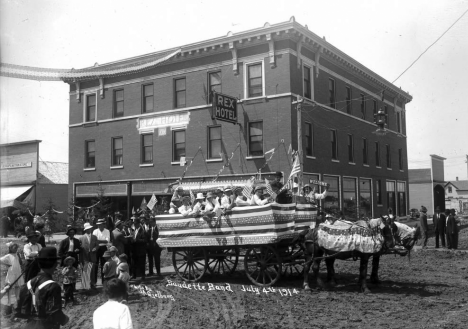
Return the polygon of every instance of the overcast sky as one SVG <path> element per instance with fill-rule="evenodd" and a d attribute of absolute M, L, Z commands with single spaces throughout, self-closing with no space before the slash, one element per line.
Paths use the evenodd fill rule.
<path fill-rule="evenodd" d="M 393 81 L 432 43 L 468 9 L 468 0 L 406 1 L 310 1 L 258 1 L 123 1 L 117 0 L 95 1 L 10 1 L 0 0 L 1 62 L 6 63 L 51 68 L 76 69 L 126 58 L 225 35 L 230 31 L 236 32 L 289 20 L 291 16 L 315 33 L 389 81 Z M 447 158 L 445 165 L 445 180 L 468 179 L 465 156 L 468 152 L 468 103 L 466 98 L 468 90 L 468 13 L 394 84 L 413 95 L 413 101 L 406 106 L 409 164 L 410 168 L 429 168 L 429 154 L 436 154 Z M 41 82 L 1 77 L 1 127 L 0 142 L 4 143 L 35 139 L 41 139 L 40 153 L 43 160 L 68 162 L 68 85 L 61 82 Z"/>

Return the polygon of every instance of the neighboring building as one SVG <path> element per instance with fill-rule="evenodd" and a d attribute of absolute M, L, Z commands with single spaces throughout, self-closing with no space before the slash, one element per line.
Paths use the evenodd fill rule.
<path fill-rule="evenodd" d="M 468 180 L 458 180 L 458 176 L 456 181 L 450 181 L 445 184 L 445 205 L 447 209 L 456 209 L 458 213 L 468 214 Z"/>
<path fill-rule="evenodd" d="M 298 149 L 298 118 L 301 122 L 304 182 L 316 178 L 331 184 L 329 195 L 322 204 L 325 209 L 343 210 L 347 216 L 355 216 L 356 208 L 362 216 L 376 216 L 387 213 L 387 208 L 392 207 L 397 215 L 406 215 L 408 208 L 407 183 L 408 179 L 405 105 L 412 100 L 411 96 L 296 22 L 292 17 L 290 21 L 241 32 L 176 48 L 72 72 L 74 78 L 64 79 L 70 86 L 69 164 L 70 196 L 74 196 L 78 205 L 89 206 L 100 185 L 105 195 L 110 197 L 114 208 L 129 215 L 132 207 L 138 208 L 143 198 L 166 195 L 168 185 L 181 177 L 186 169 L 183 182 L 213 181 L 229 158 L 233 156 L 217 181 L 220 186 L 234 180 L 245 180 L 260 171 L 269 178 L 274 171 L 282 171 L 287 178 L 292 167 L 288 148 Z M 238 98 L 237 125 L 212 119 L 210 89 Z M 383 136 L 375 135 L 374 115 L 380 108 L 387 113 L 388 133 Z M 295 101 L 299 96 L 304 98 L 299 119 Z M 190 166 L 186 168 L 180 166 L 180 158 L 185 156 Z M 274 148 L 276 152 L 265 166 L 271 155 L 264 153 Z"/>
<path fill-rule="evenodd" d="M 426 169 L 410 169 L 408 174 L 409 182 L 410 209 L 415 208 L 419 210 L 423 204 L 428 210 L 428 214 L 433 214 L 438 205 L 443 212 L 445 209 L 445 196 L 444 187 L 445 183 L 444 178 L 444 162 L 445 158 L 435 155 L 430 155 L 431 159 L 431 167 Z"/>
<path fill-rule="evenodd" d="M 1 203 L 0 208 L 6 209 L 9 214 L 16 209 L 30 209 L 31 213 L 44 213 L 44 208 L 51 199 L 57 210 L 65 213 L 57 215 L 60 218 L 67 219 L 68 197 L 67 198 L 68 189 L 68 164 L 64 163 L 39 161 L 39 146 L 40 140 L 33 140 L 29 141 L 5 144 L 0 144 L 1 180 Z"/>

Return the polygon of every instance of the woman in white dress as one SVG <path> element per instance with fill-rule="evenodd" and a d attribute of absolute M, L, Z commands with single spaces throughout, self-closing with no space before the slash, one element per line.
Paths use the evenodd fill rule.
<path fill-rule="evenodd" d="M 19 294 L 20 286 L 24 285 L 24 280 L 22 276 L 21 261 L 19 255 L 17 254 L 18 248 L 18 244 L 12 242 L 8 242 L 7 245 L 9 249 L 9 253 L 6 255 L 0 258 L 0 264 L 8 266 L 8 269 L 5 281 L 5 284 L 9 285 L 14 291 L 17 302 L 19 299 Z M 8 290 L 7 295 L 8 301 L 8 305 L 14 304 L 11 301 L 10 290 Z"/>

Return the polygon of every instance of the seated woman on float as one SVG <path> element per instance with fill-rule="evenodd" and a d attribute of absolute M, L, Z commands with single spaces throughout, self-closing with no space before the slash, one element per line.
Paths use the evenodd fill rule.
<path fill-rule="evenodd" d="M 182 196 L 182 206 L 178 208 L 178 211 L 182 216 L 187 217 L 192 213 L 192 208 L 190 205 L 190 199 L 188 196 L 184 196 L 183 198 Z"/>
<path fill-rule="evenodd" d="M 214 197 L 213 193 L 212 192 L 208 192 L 206 196 L 206 200 L 204 210 L 201 214 L 205 216 L 211 217 L 216 216 L 221 212 L 220 207 L 220 206 Z"/>
<path fill-rule="evenodd" d="M 250 201 L 246 201 L 245 198 L 242 193 L 243 189 L 244 188 L 238 187 L 234 189 L 234 203 L 235 203 L 237 207 L 246 206 L 250 206 Z"/>
<path fill-rule="evenodd" d="M 259 205 L 257 206 L 262 206 L 268 203 L 270 199 L 266 198 L 262 200 L 263 190 L 264 189 L 260 186 L 257 186 L 255 189 L 254 194 L 251 199 L 250 204 L 252 206 Z"/>
<path fill-rule="evenodd" d="M 307 201 L 313 204 L 315 204 L 317 199 L 318 200 L 325 199 L 327 192 L 329 188 L 330 184 L 327 185 L 324 192 L 320 194 L 321 193 L 315 193 L 315 188 L 312 190 L 309 184 L 305 184 L 303 188 L 303 193 L 302 191 L 301 195 L 307 198 Z"/>
<path fill-rule="evenodd" d="M 189 216 L 193 216 L 194 217 L 199 215 L 202 214 L 203 210 L 203 202 L 205 198 L 204 199 L 203 193 L 197 193 L 197 198 L 196 196 L 195 202 L 192 207 L 192 211 L 189 214 Z"/>
<path fill-rule="evenodd" d="M 178 212 L 178 210 L 182 205 L 182 197 L 183 189 L 180 185 L 174 192 L 174 193 L 171 199 L 170 205 L 169 214 L 174 214 Z"/>

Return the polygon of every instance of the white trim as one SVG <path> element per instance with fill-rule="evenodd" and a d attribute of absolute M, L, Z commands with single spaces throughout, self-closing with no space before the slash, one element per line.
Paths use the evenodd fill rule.
<path fill-rule="evenodd" d="M 339 163 L 341 161 L 339 160 L 332 159 L 331 161 L 337 163 Z"/>
<path fill-rule="evenodd" d="M 363 164 L 364 167 L 369 167 L 369 165 L 367 164 Z M 379 166 L 379 168 L 380 168 L 380 167 Z"/>
<path fill-rule="evenodd" d="M 266 158 L 262 155 L 263 156 L 248 156 L 244 158 L 247 160 L 262 159 Z"/>
<path fill-rule="evenodd" d="M 356 165 L 356 163 L 352 162 L 348 162 L 349 165 Z"/>
<path fill-rule="evenodd" d="M 171 161 L 171 165 L 180 165 L 180 161 Z"/>
<path fill-rule="evenodd" d="M 376 166 L 377 169 L 382 169 L 382 167 L 380 166 Z"/>
<path fill-rule="evenodd" d="M 310 156 L 306 155 L 306 158 L 311 159 L 316 159 L 316 157 L 314 156 Z"/>
<path fill-rule="evenodd" d="M 96 171 L 96 168 L 94 167 L 90 168 L 83 168 L 83 171 Z"/>
<path fill-rule="evenodd" d="M 82 123 L 76 125 L 82 126 L 83 124 L 96 123 L 98 122 L 97 114 L 98 102 L 98 95 L 97 97 L 98 90 L 93 90 L 95 91 L 91 91 L 83 92 L 83 99 L 84 97 L 83 106 L 83 115 L 82 119 L 83 119 Z M 86 121 L 87 106 L 88 100 L 88 96 L 93 95 L 94 93 L 95 99 L 95 119 L 92 121 Z"/>
<path fill-rule="evenodd" d="M 122 169 L 125 167 L 123 165 L 120 165 L 116 166 L 110 166 L 111 171 L 112 170 L 117 169 Z"/>
<path fill-rule="evenodd" d="M 388 170 L 392 170 L 392 168 L 385 168 Z"/>
<path fill-rule="evenodd" d="M 186 130 L 187 130 L 187 125 L 182 125 L 178 126 L 173 126 L 169 127 L 171 128 L 171 131 Z"/>
<path fill-rule="evenodd" d="M 252 98 L 248 97 L 248 76 L 247 67 L 253 65 L 261 63 L 262 73 L 262 94 L 261 98 L 266 96 L 265 89 L 265 75 L 264 62 L 264 58 L 262 55 L 261 59 L 255 60 L 244 61 L 243 63 L 244 73 L 244 96 L 245 100 L 259 98 L 259 96 L 255 97 Z"/>
<path fill-rule="evenodd" d="M 144 164 L 139 164 L 139 167 L 154 167 L 154 163 L 146 163 Z"/>
<path fill-rule="evenodd" d="M 208 163 L 213 162 L 221 162 L 224 160 L 221 158 L 217 158 L 215 159 L 208 159 L 204 161 Z"/>

